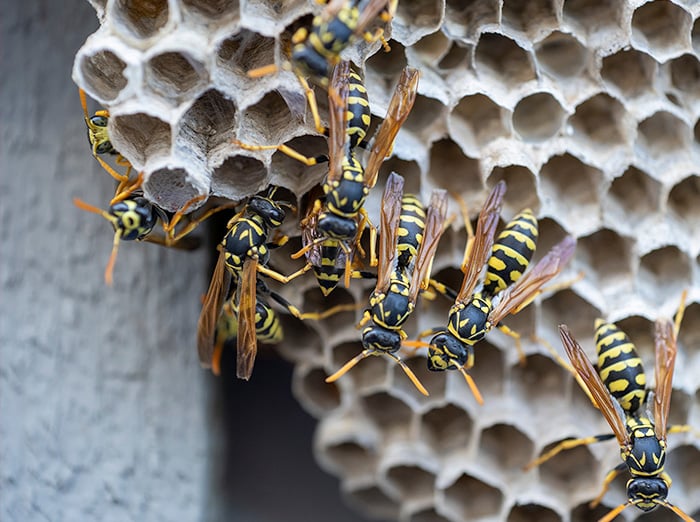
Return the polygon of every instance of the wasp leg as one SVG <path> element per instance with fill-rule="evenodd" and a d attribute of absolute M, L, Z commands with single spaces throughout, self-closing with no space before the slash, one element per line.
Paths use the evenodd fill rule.
<path fill-rule="evenodd" d="M 263 265 L 258 264 L 257 267 L 258 272 L 279 282 L 283 284 L 286 284 L 310 270 L 312 267 L 308 262 L 305 266 L 292 274 L 288 276 L 285 276 L 276 271 L 269 268 Z"/>
<path fill-rule="evenodd" d="M 120 182 L 114 197 L 110 202 L 110 206 L 115 204 L 126 199 L 143 185 L 143 173 L 139 173 L 137 179 L 130 185 L 123 184 Z"/>
<path fill-rule="evenodd" d="M 610 471 L 606 476 L 603 482 L 601 492 L 590 502 L 589 507 L 592 509 L 599 505 L 613 480 L 621 473 L 625 471 L 627 467 L 625 463 L 621 463 Z"/>
<path fill-rule="evenodd" d="M 330 161 L 327 155 L 320 155 L 313 157 L 308 157 L 286 145 L 253 145 L 242 142 L 235 139 L 232 142 L 239 147 L 245 150 L 253 151 L 268 150 L 278 150 L 289 157 L 298 161 L 309 167 Z"/>
<path fill-rule="evenodd" d="M 371 321 L 371 313 L 369 309 L 367 309 L 363 312 L 363 316 L 360 321 L 356 326 L 357 329 L 361 329 L 370 319 Z"/>
<path fill-rule="evenodd" d="M 528 471 L 540 465 L 554 457 L 562 451 L 585 445 L 589 445 L 598 442 L 610 440 L 614 438 L 615 434 L 603 434 L 605 435 L 600 435 L 583 438 L 565 440 L 559 443 L 540 457 L 527 464 L 523 469 L 524 471 Z"/>
<path fill-rule="evenodd" d="M 163 226 L 167 238 L 173 243 L 179 241 L 191 232 L 200 224 L 213 215 L 223 210 L 235 207 L 235 203 L 229 203 L 213 207 L 204 212 L 202 215 L 190 221 L 176 234 L 174 232 L 176 226 L 183 216 L 189 207 L 207 197 L 208 196 L 202 195 L 191 199 L 175 214 L 168 224 Z"/>

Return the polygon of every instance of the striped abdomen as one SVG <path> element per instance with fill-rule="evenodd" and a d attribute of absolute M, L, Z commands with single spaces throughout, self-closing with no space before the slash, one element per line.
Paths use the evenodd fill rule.
<path fill-rule="evenodd" d="M 424 208 L 419 199 L 415 195 L 407 194 L 402 197 L 402 205 L 399 224 L 397 232 L 398 268 L 407 268 L 416 257 L 419 246 L 422 242 L 426 216 Z"/>
<path fill-rule="evenodd" d="M 256 306 L 256 313 L 255 317 L 257 338 L 259 342 L 270 344 L 275 344 L 281 342 L 283 338 L 283 332 L 279 318 L 273 309 L 263 302 L 257 299 Z"/>
<path fill-rule="evenodd" d="M 538 234 L 538 223 L 530 209 L 525 209 L 511 220 L 498 237 L 492 249 L 491 256 L 489 260 L 483 291 L 486 296 L 493 296 L 518 280 L 526 269 L 535 251 Z"/>
<path fill-rule="evenodd" d="M 346 117 L 346 133 L 349 138 L 349 149 L 355 149 L 365 138 L 370 125 L 371 117 L 368 95 L 361 76 L 352 70 L 350 74 L 349 84 L 348 103 Z"/>
<path fill-rule="evenodd" d="M 344 274 L 345 266 L 338 262 L 345 259 L 337 240 L 329 239 L 322 242 L 320 246 L 320 265 L 313 265 L 313 270 L 318 282 L 320 289 L 324 296 L 328 296 L 336 287 Z"/>
<path fill-rule="evenodd" d="M 625 333 L 615 325 L 598 319 L 595 324 L 596 331 L 595 336 L 598 359 L 598 371 L 602 381 L 627 414 L 634 414 L 645 401 L 646 389 L 646 378 L 641 359 L 639 357 L 634 346 Z"/>

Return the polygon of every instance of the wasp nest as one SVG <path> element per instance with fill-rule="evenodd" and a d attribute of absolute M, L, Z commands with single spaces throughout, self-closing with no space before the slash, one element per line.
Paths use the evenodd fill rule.
<path fill-rule="evenodd" d="M 653 319 L 675 312 L 682 289 L 690 288 L 689 306 L 681 329 L 670 421 L 700 426 L 700 395 L 696 377 L 700 372 L 700 178 L 697 170 L 700 135 L 700 5 L 691 0 L 622 1 L 590 0 L 402 0 L 390 28 L 390 53 L 363 43 L 347 51 L 363 70 L 373 113 L 381 118 L 398 75 L 406 64 L 421 70 L 418 98 L 380 177 L 394 169 L 406 178 L 406 190 L 426 195 L 440 186 L 462 194 L 475 215 L 489 188 L 503 178 L 508 184 L 503 217 L 507 220 L 524 207 L 532 207 L 540 221 L 539 257 L 569 232 L 578 239 L 577 253 L 563 280 L 583 269 L 585 278 L 566 289 L 546 293 L 533 305 L 505 322 L 525 337 L 535 333 L 560 348 L 555 325 L 566 323 L 592 357 L 594 319 L 599 316 L 615 322 L 634 340 L 650 373 L 653 366 Z M 624 477 L 618 478 L 594 514 L 586 505 L 598 492 L 606 472 L 620 462 L 615 442 L 574 449 L 525 474 L 521 466 L 564 437 L 609 433 L 609 429 L 567 373 L 551 359 L 540 343 L 526 341 L 527 365 L 519 366 L 512 340 L 495 331 L 476 347 L 476 365 L 472 372 L 487 402 L 480 408 L 457 372 L 430 373 L 421 355 L 407 361 L 431 393 L 422 397 L 393 362 L 379 356 L 365 360 L 333 385 L 323 380 L 362 348 L 352 312 L 318 323 L 287 323 L 287 339 L 280 351 L 295 362 L 294 394 L 319 421 L 315 447 L 320 465 L 340 478 L 348 499 L 373 516 L 417 522 L 484 520 L 590 520 L 624 500 Z M 198 193 L 239 200 L 275 183 L 300 196 L 323 177 L 277 152 L 246 152 L 232 144 L 232 137 L 253 144 L 288 144 L 307 153 L 323 153 L 325 142 L 304 119 L 305 100 L 296 78 L 286 71 L 258 79 L 247 78 L 246 70 L 283 61 L 291 28 L 310 23 L 309 14 L 322 8 L 307 0 L 278 2 L 221 0 L 91 0 L 102 23 L 76 55 L 74 80 L 112 113 L 109 129 L 114 146 L 145 176 L 145 197 L 172 211 Z M 669 499 L 696 517 L 700 514 L 700 452 L 693 438 L 671 434 L 667 469 L 674 480 Z M 433 270 L 434 278 L 459 288 L 465 233 L 458 219 L 443 238 Z M 370 289 L 355 285 L 348 291 L 339 288 L 325 301 L 311 277 L 281 290 L 313 310 L 344 302 L 365 303 Z M 445 323 L 449 304 L 440 299 L 421 304 L 407 328 L 409 335 Z M 294 266 L 280 254 L 271 261 L 282 269 Z M 671 515 L 655 511 L 656 521 Z"/>

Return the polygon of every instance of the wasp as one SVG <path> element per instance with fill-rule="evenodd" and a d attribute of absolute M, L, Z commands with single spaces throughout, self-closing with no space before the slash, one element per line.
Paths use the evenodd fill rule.
<path fill-rule="evenodd" d="M 125 188 L 129 181 L 132 166 L 129 161 L 116 151 L 111 142 L 108 133 L 109 112 L 103 109 L 96 111 L 94 115 L 90 116 L 87 107 L 87 101 L 85 91 L 79 88 L 79 95 L 87 129 L 88 140 L 90 144 L 93 155 L 105 171 L 109 173 L 113 178 L 119 181 L 118 192 Z M 115 163 L 120 166 L 126 167 L 126 174 L 119 174 L 99 156 L 107 154 L 116 156 Z"/>
<path fill-rule="evenodd" d="M 464 274 L 461 287 L 449 312 L 447 327 L 435 328 L 422 333 L 420 337 L 433 335 L 428 348 L 428 368 L 433 371 L 459 370 L 465 378 L 479 404 L 484 402 L 467 371 L 474 365 L 473 346 L 479 341 L 495 326 L 519 341 L 519 335 L 500 323 L 507 315 L 517 313 L 528 305 L 542 290 L 543 285 L 559 274 L 563 267 L 573 256 L 576 241 L 569 235 L 555 246 L 531 269 L 527 271 L 530 260 L 535 251 L 537 235 L 537 221 L 531 211 L 526 210 L 515 216 L 494 242 L 494 236 L 506 187 L 501 181 L 492 190 L 479 215 L 476 234 L 468 240 L 464 258 L 461 268 Z M 485 264 L 486 272 L 481 291 L 475 291 Z M 439 285 L 432 285 L 437 291 L 441 291 Z M 518 342 L 518 349 L 524 359 Z"/>
<path fill-rule="evenodd" d="M 539 465 L 565 449 L 616 438 L 620 447 L 622 463 L 609 472 L 604 481 L 603 490 L 591 504 L 592 508 L 599 503 L 615 477 L 627 469 L 632 478 L 627 482 L 627 501 L 613 509 L 599 521 L 610 522 L 627 507 L 633 505 L 646 512 L 662 505 L 686 521 L 692 522 L 692 518 L 666 500 L 671 481 L 664 469 L 667 446 L 666 441 L 667 433 L 690 431 L 688 426 L 667 426 L 672 388 L 672 381 L 677 349 L 677 335 L 684 309 L 685 293 L 680 308 L 674 323 L 667 319 L 658 319 L 655 324 L 655 393 L 647 390 L 645 385 L 646 379 L 640 360 L 633 345 L 617 327 L 599 321 L 597 330 L 598 350 L 598 371 L 592 364 L 566 325 L 558 326 L 561 340 L 582 388 L 605 418 L 614 433 L 564 441 L 526 467 L 528 469 Z"/>
<path fill-rule="evenodd" d="M 219 255 L 203 305 L 198 324 L 197 344 L 200 361 L 203 367 L 211 367 L 215 341 L 216 325 L 225 300 L 229 294 L 232 281 L 236 283 L 236 300 L 238 311 L 238 333 L 237 340 L 238 362 L 237 377 L 248 380 L 251 374 L 257 347 L 255 322 L 257 275 L 261 274 L 285 284 L 309 270 L 307 266 L 289 276 L 285 276 L 267 267 L 271 249 L 281 246 L 289 239 L 285 236 L 269 237 L 272 230 L 281 226 L 286 216 L 284 207 L 293 208 L 290 204 L 273 200 L 276 188 L 271 188 L 266 195 L 253 196 L 241 211 L 228 222 L 226 235 L 219 246 Z"/>
<path fill-rule="evenodd" d="M 212 373 L 218 376 L 221 372 L 221 356 L 225 344 L 239 337 L 239 331 L 245 341 L 245 350 L 238 352 L 238 369 L 242 372 L 249 372 L 248 368 L 252 368 L 257 350 L 257 343 L 270 344 L 278 344 L 283 340 L 284 336 L 281 322 L 276 312 L 269 304 L 267 298 L 274 301 L 296 318 L 303 320 L 311 319 L 316 320 L 322 320 L 338 312 L 355 310 L 356 306 L 352 304 L 335 306 L 320 313 L 303 313 L 281 295 L 271 290 L 259 276 L 256 283 L 255 303 L 252 307 L 252 296 L 241 294 L 230 298 L 224 304 L 216 325 L 215 344 L 211 363 Z M 254 336 L 251 331 L 250 325 L 254 325 Z M 237 285 L 238 288 L 243 289 L 243 285 Z"/>
<path fill-rule="evenodd" d="M 185 237 L 201 223 L 215 213 L 231 207 L 229 203 L 211 208 L 196 218 L 191 220 L 176 233 L 176 227 L 187 212 L 193 205 L 203 200 L 206 196 L 198 196 L 185 203 L 182 208 L 171 217 L 164 211 L 141 196 L 133 196 L 134 192 L 140 188 L 143 180 L 143 174 L 139 174 L 138 180 L 115 195 L 106 211 L 86 203 L 78 198 L 73 199 L 74 204 L 80 209 L 100 215 L 105 219 L 110 222 L 114 230 L 114 235 L 112 251 L 105 272 L 105 281 L 107 285 L 111 286 L 113 282 L 113 271 L 117 256 L 118 248 L 121 241 L 145 241 L 169 247 L 191 250 L 198 246 L 198 242 Z M 163 227 L 164 235 L 160 236 L 151 233 L 160 219 Z"/>
<path fill-rule="evenodd" d="M 362 331 L 362 339 L 363 351 L 326 379 L 328 383 L 338 379 L 363 359 L 372 355 L 385 355 L 396 361 L 421 393 L 428 396 L 428 393 L 415 375 L 395 353 L 399 350 L 407 336 L 403 329 L 403 325 L 413 311 L 420 291 L 427 289 L 430 271 L 439 240 L 443 232 L 446 219 L 447 201 L 446 191 L 434 190 L 426 214 L 425 226 L 414 261 L 409 268 L 399 264 L 398 238 L 403 188 L 403 177 L 393 172 L 388 179 L 382 201 L 380 247 L 378 261 L 377 283 L 370 297 L 369 306 L 358 326 L 360 328 L 369 323 Z"/>
<path fill-rule="evenodd" d="M 347 47 L 361 34 L 369 42 L 382 38 L 383 32 L 380 28 L 374 35 L 365 31 L 377 18 L 386 23 L 392 19 L 398 5 L 398 0 L 369 0 L 361 10 L 359 0 L 335 0 L 327 1 L 321 0 L 318 2 L 327 4 L 322 13 L 314 18 L 310 28 L 303 27 L 297 30 L 292 37 L 292 45 L 290 62 L 284 65 L 285 69 L 293 70 L 304 91 L 310 107 L 316 128 L 319 132 L 323 132 L 314 92 L 306 79 L 308 77 L 324 88 L 328 87 L 331 68 L 340 62 L 340 54 Z M 277 66 L 273 64 L 248 71 L 248 76 L 254 78 L 271 74 L 277 71 Z M 383 41 L 386 51 L 389 46 Z"/>

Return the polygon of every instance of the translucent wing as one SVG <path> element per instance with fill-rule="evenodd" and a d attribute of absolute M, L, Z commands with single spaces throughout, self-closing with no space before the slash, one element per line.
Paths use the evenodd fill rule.
<path fill-rule="evenodd" d="M 393 171 L 388 178 L 382 200 L 380 240 L 378 262 L 376 292 L 384 292 L 388 289 L 392 272 L 397 256 L 397 230 L 400 218 L 404 181 L 403 177 Z"/>
<path fill-rule="evenodd" d="M 211 364 L 214 347 L 217 322 L 222 309 L 223 303 L 229 291 L 231 279 L 230 271 L 226 268 L 223 251 L 220 251 L 207 293 L 204 299 L 202 308 L 198 322 L 197 339 L 197 346 L 200 363 L 203 367 L 209 368 Z"/>
<path fill-rule="evenodd" d="M 366 164 L 365 173 L 365 184 L 371 189 L 376 183 L 380 167 L 385 158 L 391 151 L 397 134 L 410 113 L 416 98 L 419 73 L 417 69 L 407 67 L 403 70 L 388 107 L 386 116 L 377 133 Z"/>
<path fill-rule="evenodd" d="M 334 181 L 340 179 L 342 175 L 342 162 L 344 155 L 344 148 L 347 142 L 346 129 L 346 115 L 348 103 L 350 65 L 349 61 L 341 61 L 334 69 L 328 91 L 329 109 L 329 134 L 328 141 L 329 155 L 329 171 L 327 175 L 327 181 Z"/>
<path fill-rule="evenodd" d="M 627 446 L 630 442 L 624 419 L 624 415 L 621 408 L 617 402 L 611 395 L 603 383 L 600 377 L 579 344 L 572 335 L 566 325 L 560 325 L 559 330 L 561 339 L 566 352 L 573 366 L 594 398 L 598 407 L 613 431 L 621 447 Z"/>
<path fill-rule="evenodd" d="M 426 224 L 422 240 L 416 258 L 415 266 L 411 275 L 411 280 L 409 289 L 409 301 L 415 304 L 419 291 L 423 288 L 427 288 L 427 280 L 429 279 L 430 271 L 440 238 L 443 232 L 447 213 L 447 192 L 444 190 L 434 190 L 432 194 L 430 204 L 427 210 L 426 219 Z"/>
<path fill-rule="evenodd" d="M 502 207 L 502 203 L 506 190 L 506 185 L 504 181 L 500 181 L 492 190 L 482 208 L 479 215 L 475 234 L 469 257 L 465 264 L 466 268 L 461 288 L 456 299 L 457 304 L 469 300 L 473 293 L 481 273 L 488 260 L 494 241 L 495 234 Z"/>
<path fill-rule="evenodd" d="M 238 326 L 237 349 L 237 377 L 247 380 L 251 377 L 257 351 L 257 340 L 255 318 L 256 310 L 257 266 L 257 258 L 247 258 L 244 264 L 239 281 L 237 296 L 238 302 Z"/>
<path fill-rule="evenodd" d="M 543 286 L 561 272 L 573 255 L 576 242 L 572 236 L 567 236 L 561 242 L 557 244 L 530 270 L 513 285 L 502 292 L 502 298 L 489 316 L 489 320 L 492 325 L 498 325 L 502 319 L 509 314 L 519 311 L 537 296 Z"/>
<path fill-rule="evenodd" d="M 355 31 L 356 34 L 364 33 L 365 30 L 377 17 L 391 2 L 391 0 L 370 0 L 361 11 Z"/>
<path fill-rule="evenodd" d="M 667 319 L 658 319 L 655 324 L 655 376 L 656 388 L 654 396 L 654 421 L 656 437 L 661 440 L 666 440 L 666 435 L 672 388 L 672 382 L 677 350 L 677 346 L 673 323 Z"/>

